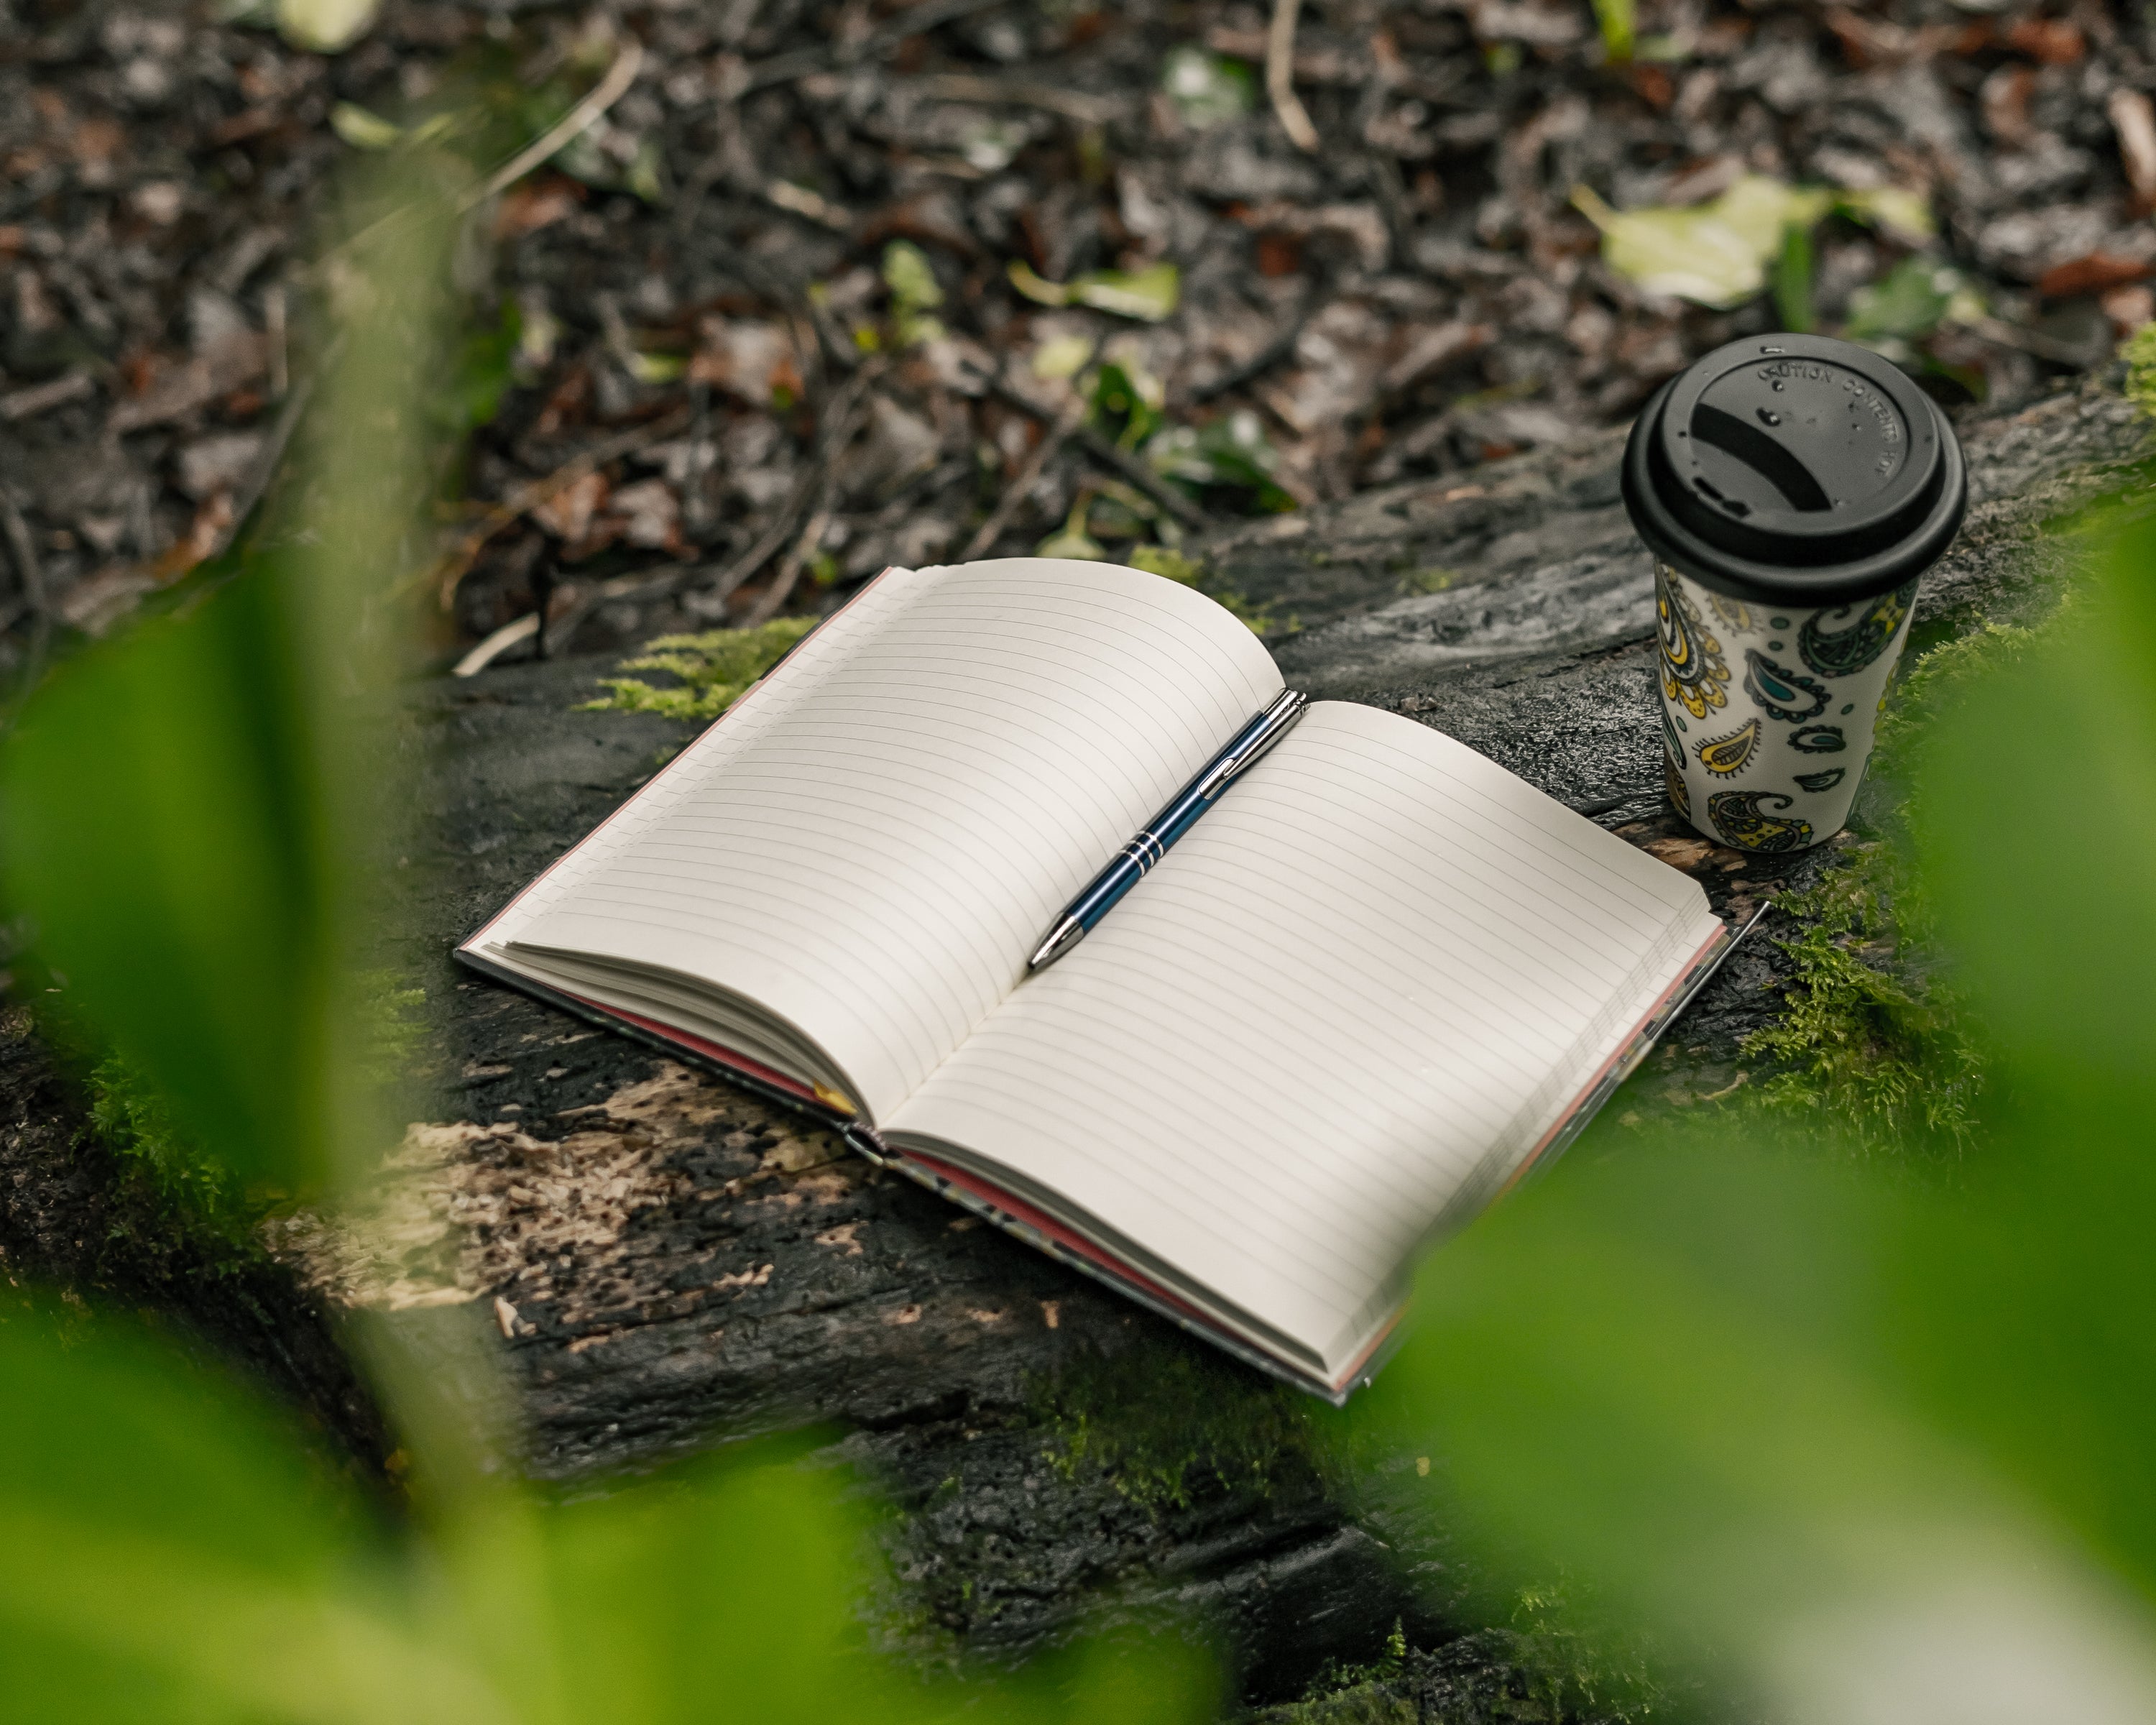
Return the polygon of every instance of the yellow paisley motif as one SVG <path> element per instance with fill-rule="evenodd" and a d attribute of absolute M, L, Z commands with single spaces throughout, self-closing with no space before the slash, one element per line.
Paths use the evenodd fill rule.
<path fill-rule="evenodd" d="M 1666 699 L 1680 704 L 1695 718 L 1705 718 L 1710 708 L 1720 709 L 1727 705 L 1726 686 L 1730 676 L 1717 639 L 1707 631 L 1697 608 L 1659 566 L 1656 572 L 1656 602 L 1661 655 L 1661 683 Z"/>
<path fill-rule="evenodd" d="M 1734 732 L 1719 738 L 1702 741 L 1697 747 L 1697 757 L 1710 773 L 1722 778 L 1735 776 L 1748 764 L 1758 744 L 1761 731 L 1760 721 L 1754 717 Z"/>

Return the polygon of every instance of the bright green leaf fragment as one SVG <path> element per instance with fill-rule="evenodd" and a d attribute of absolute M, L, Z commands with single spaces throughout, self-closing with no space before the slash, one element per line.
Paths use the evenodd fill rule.
<path fill-rule="evenodd" d="M 344 142 L 357 149 L 373 151 L 388 150 L 405 136 L 404 128 L 354 102 L 341 101 L 333 105 L 330 118 L 332 129 Z"/>
<path fill-rule="evenodd" d="M 882 261 L 881 274 L 896 305 L 910 312 L 934 309 L 944 303 L 945 295 L 924 253 L 917 246 L 903 240 L 894 240 L 886 247 Z"/>
<path fill-rule="evenodd" d="M 276 18 L 280 32 L 294 44 L 308 51 L 334 54 L 350 45 L 372 24 L 380 0 L 276 0 Z"/>
<path fill-rule="evenodd" d="M 1133 449 L 1153 435 L 1164 423 L 1165 386 L 1133 357 L 1109 360 L 1098 368 L 1091 393 L 1090 405 L 1094 422 L 1114 435 L 1120 447 Z"/>
<path fill-rule="evenodd" d="M 581 710 L 654 713 L 683 720 L 707 720 L 719 717 L 813 628 L 819 619 L 778 618 L 754 629 L 721 629 L 701 634 L 663 636 L 649 642 L 645 653 L 622 662 L 619 670 L 667 671 L 680 680 L 680 686 L 660 686 L 631 676 L 603 679 L 600 685 L 612 692 L 603 698 L 585 704 Z"/>
<path fill-rule="evenodd" d="M 1635 56 L 1636 28 L 1636 10 L 1635 0 L 1594 0 L 1594 9 L 1609 62 L 1614 64 L 1627 63 Z"/>
<path fill-rule="evenodd" d="M 1043 541 L 1036 548 L 1036 555 L 1045 557 L 1104 562 L 1107 556 L 1103 547 L 1089 535 L 1086 524 L 1094 495 L 1090 491 L 1081 491 L 1060 530 Z"/>
<path fill-rule="evenodd" d="M 1909 244 L 1928 244 L 1937 235 L 1937 227 L 1928 201 L 1921 193 L 1892 187 L 1840 193 L 1835 198 L 1835 209 L 1855 218 L 1873 223 Z"/>
<path fill-rule="evenodd" d="M 1902 358 L 1907 344 L 1930 336 L 1943 323 L 1968 321 L 1984 315 L 1983 302 L 1958 271 L 1925 257 L 1907 258 L 1885 276 L 1852 295 L 1850 316 L 1843 333 L 1848 340 L 1877 347 L 1892 357 Z"/>
<path fill-rule="evenodd" d="M 1009 277 L 1019 293 L 1039 304 L 1057 306 L 1077 305 L 1142 321 L 1159 321 L 1173 315 L 1179 302 L 1179 271 L 1173 264 L 1162 262 L 1135 272 L 1106 270 L 1091 272 L 1065 285 L 1049 282 L 1021 260 L 1014 260 L 1009 266 Z"/>
<path fill-rule="evenodd" d="M 1767 177 L 1754 175 L 1740 180 L 1717 198 L 1695 206 L 1616 212 L 1586 187 L 1575 187 L 1573 203 L 1603 231 L 1604 259 L 1610 267 L 1646 292 L 1688 300 L 1717 309 L 1731 309 L 1759 293 L 1767 285 L 1767 264 L 1782 252 L 1785 228 L 1816 223 L 1831 204 L 1831 194 L 1820 188 L 1795 188 Z"/>
<path fill-rule="evenodd" d="M 886 247 L 882 261 L 882 276 L 891 295 L 891 321 L 901 346 L 909 347 L 939 337 L 944 332 L 941 322 L 926 313 L 944 303 L 945 295 L 926 255 L 918 247 L 903 240 L 894 240 Z"/>
<path fill-rule="evenodd" d="M 1090 362 L 1097 345 L 1086 336 L 1072 334 L 1052 337 L 1040 345 L 1029 364 L 1033 375 L 1045 382 L 1072 377 Z"/>
<path fill-rule="evenodd" d="M 1200 131 L 1231 121 L 1249 111 L 1253 104 L 1255 81 L 1249 68 L 1238 62 L 1215 58 L 1196 47 L 1186 45 L 1171 51 L 1163 63 L 1160 87 L 1186 125 Z"/>
<path fill-rule="evenodd" d="M 1245 409 L 1198 427 L 1182 425 L 1171 427 L 1152 438 L 1142 451 L 1147 461 L 1163 475 L 1196 487 L 1230 486 L 1256 490 L 1260 508 L 1278 512 L 1293 507 L 1292 501 L 1273 479 L 1278 459 L 1255 414 Z"/>

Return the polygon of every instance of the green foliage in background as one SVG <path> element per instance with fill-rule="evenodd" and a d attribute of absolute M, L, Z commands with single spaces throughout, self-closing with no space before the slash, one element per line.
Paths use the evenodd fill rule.
<path fill-rule="evenodd" d="M 1894 1161 L 1836 1155 L 1835 1130 L 1698 1121 L 1632 1137 L 1619 1156 L 1607 1132 L 1591 1132 L 1563 1165 L 1428 1260 L 1418 1281 L 1413 1333 L 1360 1417 L 1448 1460 L 1447 1490 L 1431 1504 L 1541 1569 L 1562 1563 L 1684 1644 L 1726 1655 L 1767 1711 L 1824 1719 L 2145 1717 L 2156 1691 L 2156 1492 L 2141 1461 L 2156 1433 L 2156 1349 L 2140 1317 L 2156 1301 L 2156 1166 L 2146 1154 L 2148 1074 L 2156 1068 L 2156 899 L 2147 886 L 2156 824 L 2156 529 L 2144 516 L 2113 521 L 2087 596 L 2015 655 L 1956 678 L 1914 752 L 1916 859 L 1955 987 L 1984 1031 L 2000 1081 L 1954 1179 L 1914 1179 Z"/>
<path fill-rule="evenodd" d="M 778 618 L 752 629 L 719 629 L 701 634 L 663 636 L 649 642 L 645 652 L 622 662 L 621 671 L 655 670 L 669 673 L 680 680 L 674 685 L 660 685 L 628 676 L 600 680 L 608 695 L 584 706 L 587 711 L 648 711 L 681 720 L 709 720 L 721 716 L 815 626 L 818 618 Z"/>

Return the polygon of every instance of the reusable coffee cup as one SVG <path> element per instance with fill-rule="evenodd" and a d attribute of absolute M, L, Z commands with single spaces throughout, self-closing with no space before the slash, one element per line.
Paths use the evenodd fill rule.
<path fill-rule="evenodd" d="M 1907 635 L 1920 578 L 1952 542 L 1967 508 L 1967 470 L 1956 438 L 1941 411 L 1891 362 L 1862 347 L 1824 337 L 1779 334 L 1732 342 L 1706 356 L 1656 393 L 1635 425 L 1625 453 L 1621 487 L 1630 520 L 1656 559 L 1660 703 L 1668 789 L 1676 809 L 1707 836 L 1754 852 L 1796 851 L 1830 838 L 1845 824 L 1869 758 L 1877 715 Z"/>

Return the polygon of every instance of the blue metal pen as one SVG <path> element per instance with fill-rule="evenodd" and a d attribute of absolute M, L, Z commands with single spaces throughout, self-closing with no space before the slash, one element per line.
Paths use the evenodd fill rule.
<path fill-rule="evenodd" d="M 1065 910 L 1028 962 L 1028 973 L 1045 968 L 1070 951 L 1245 770 L 1280 740 L 1301 716 L 1307 704 L 1306 695 L 1286 690 L 1270 706 L 1256 715 L 1115 857 Z"/>

